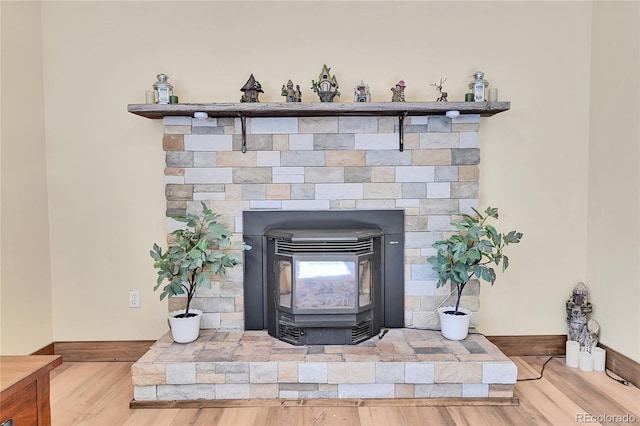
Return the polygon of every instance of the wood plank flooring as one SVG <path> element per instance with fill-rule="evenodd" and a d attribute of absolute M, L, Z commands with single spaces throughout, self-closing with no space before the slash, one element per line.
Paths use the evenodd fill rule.
<path fill-rule="evenodd" d="M 555 358 L 546 365 L 543 379 L 532 381 L 519 381 L 514 394 L 520 401 L 519 406 L 453 406 L 449 407 L 381 406 L 281 406 L 187 409 L 128 409 L 133 393 L 130 375 L 131 362 L 65 362 L 51 373 L 51 409 L 53 426 L 88 425 L 94 426 L 135 425 L 161 426 L 166 425 L 258 426 L 296 426 L 300 425 L 327 426 L 341 425 L 351 426 L 484 425 L 570 425 L 578 423 L 605 424 L 623 424 L 625 419 L 614 417 L 628 415 L 627 419 L 640 423 L 640 390 L 633 386 L 623 386 L 599 372 L 586 373 L 574 368 L 566 367 L 562 358 Z M 519 378 L 537 377 L 547 357 L 511 357 L 517 365 Z M 585 417 L 589 415 L 610 417 L 597 419 Z"/>

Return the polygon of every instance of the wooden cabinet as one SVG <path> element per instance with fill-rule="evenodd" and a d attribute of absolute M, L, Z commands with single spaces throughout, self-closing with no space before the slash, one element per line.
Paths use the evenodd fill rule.
<path fill-rule="evenodd" d="M 0 356 L 0 424 L 13 420 L 15 426 L 46 425 L 51 425 L 51 416 L 49 398 L 49 387 L 50 383 L 49 372 L 62 363 L 62 358 L 58 355 L 35 355 L 31 356 Z"/>

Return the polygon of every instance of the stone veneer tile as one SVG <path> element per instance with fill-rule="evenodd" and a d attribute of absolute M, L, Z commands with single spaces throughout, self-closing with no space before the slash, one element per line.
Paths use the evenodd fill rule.
<path fill-rule="evenodd" d="M 251 385 L 249 384 L 215 384 L 215 393 L 217 399 L 249 399 L 251 396 L 251 391 L 250 393 Z"/>
<path fill-rule="evenodd" d="M 162 118 L 163 126 L 191 126 L 192 124 L 192 118 L 189 116 L 166 116 Z"/>
<path fill-rule="evenodd" d="M 266 184 L 243 184 L 241 190 L 241 199 L 246 200 L 262 200 L 266 199 Z"/>
<path fill-rule="evenodd" d="M 400 362 L 377 362 L 375 365 L 375 383 L 405 383 L 405 367 L 404 363 Z"/>
<path fill-rule="evenodd" d="M 373 199 L 397 199 L 402 197 L 402 184 L 398 183 L 363 183 L 363 197 L 370 200 Z"/>
<path fill-rule="evenodd" d="M 459 166 L 435 166 L 435 182 L 441 182 L 445 181 L 448 182 L 454 182 L 459 180 Z"/>
<path fill-rule="evenodd" d="M 332 384 L 353 383 L 376 383 L 376 363 L 372 362 L 343 362 L 341 363 L 327 363 L 327 371 L 328 383 Z"/>
<path fill-rule="evenodd" d="M 184 150 L 184 135 L 164 135 L 162 143 L 164 151 L 180 151 Z"/>
<path fill-rule="evenodd" d="M 167 184 L 165 187 L 165 195 L 167 201 L 184 201 L 193 199 L 193 192 L 194 188 L 193 185 L 187 185 Z"/>
<path fill-rule="evenodd" d="M 338 129 L 340 133 L 376 133 L 378 130 L 378 117 L 353 117 L 343 116 L 338 118 Z"/>
<path fill-rule="evenodd" d="M 462 165 L 458 167 L 459 171 L 459 181 L 479 181 L 479 165 Z"/>
<path fill-rule="evenodd" d="M 275 134 L 277 135 L 273 135 L 272 146 L 273 144 L 272 149 L 279 152 L 289 150 L 289 140 L 291 135 Z"/>
<path fill-rule="evenodd" d="M 451 149 L 426 149 L 424 150 L 417 150 L 412 152 L 412 165 L 442 165 L 446 166 L 451 164 Z"/>
<path fill-rule="evenodd" d="M 472 215 L 474 213 L 471 207 L 475 208 L 477 211 L 479 208 L 479 204 L 478 199 L 460 199 L 459 202 L 459 212 Z"/>
<path fill-rule="evenodd" d="M 478 114 L 464 114 L 457 117 L 452 118 L 452 123 L 458 124 L 459 123 L 476 123 L 476 124 L 480 123 L 480 115 Z"/>
<path fill-rule="evenodd" d="M 329 133 L 327 134 L 315 134 L 314 137 L 313 148 L 320 151 L 327 150 L 350 150 L 354 149 L 354 134 L 347 134 Z"/>
<path fill-rule="evenodd" d="M 423 149 L 448 148 L 458 148 L 459 144 L 459 133 L 420 133 L 420 148 Z"/>
<path fill-rule="evenodd" d="M 166 364 L 159 363 L 157 364 L 150 364 L 137 362 L 132 365 L 131 370 L 132 378 L 134 386 L 145 386 L 161 384 L 166 384 Z"/>
<path fill-rule="evenodd" d="M 185 135 L 184 140 L 185 151 L 232 151 L 232 137 L 229 135 Z"/>
<path fill-rule="evenodd" d="M 263 362 L 251 362 L 250 365 L 250 383 L 277 383 L 278 379 L 278 367 L 277 363 Z"/>
<path fill-rule="evenodd" d="M 222 386 L 215 384 L 193 384 L 191 385 L 157 385 L 157 400 L 169 401 L 172 400 L 183 400 L 206 399 L 216 399 L 216 386 Z"/>
<path fill-rule="evenodd" d="M 217 152 L 217 167 L 256 167 L 257 161 L 257 155 L 256 151 L 247 151 L 245 154 L 240 151 L 234 151 L 230 152 Z"/>
<path fill-rule="evenodd" d="M 420 201 L 420 214 L 430 215 L 435 214 L 456 214 L 458 211 L 458 204 L 457 200 L 449 199 L 424 199 Z"/>
<path fill-rule="evenodd" d="M 272 177 L 273 183 L 304 183 L 304 171 L 305 171 L 304 167 L 272 167 Z"/>
<path fill-rule="evenodd" d="M 256 165 L 259 167 L 275 167 L 280 166 L 280 151 L 258 151 L 256 157 Z"/>
<path fill-rule="evenodd" d="M 404 134 L 403 141 L 403 146 L 405 150 L 416 150 L 420 149 L 420 134 L 418 133 L 407 133 L 409 134 Z"/>
<path fill-rule="evenodd" d="M 392 133 L 373 133 L 369 134 L 355 134 L 355 149 L 364 150 L 398 150 L 398 139 L 396 134 Z"/>
<path fill-rule="evenodd" d="M 297 167 L 306 166 L 325 166 L 325 153 L 321 151 L 283 151 L 281 154 L 281 166 L 288 166 Z"/>
<path fill-rule="evenodd" d="M 277 362 L 277 374 L 278 376 L 277 381 L 280 383 L 293 383 L 298 382 L 298 362 Z"/>
<path fill-rule="evenodd" d="M 196 383 L 196 363 L 181 362 L 176 363 L 171 363 L 167 364 L 167 385 L 187 385 Z"/>
<path fill-rule="evenodd" d="M 447 199 L 451 198 L 452 191 L 452 187 L 456 182 L 448 183 L 450 182 L 432 182 L 427 184 L 427 198 L 432 199 L 430 198 Z"/>
<path fill-rule="evenodd" d="M 460 148 L 456 149 L 452 149 L 452 165 L 474 165 L 480 163 L 480 150 L 477 148 Z"/>
<path fill-rule="evenodd" d="M 405 282 L 405 296 L 433 296 L 435 293 L 435 280 L 409 280 Z"/>
<path fill-rule="evenodd" d="M 479 148 L 479 132 L 460 132 L 459 135 L 460 144 L 459 147 L 462 148 Z"/>
<path fill-rule="evenodd" d="M 395 385 L 395 390 L 394 397 L 397 398 L 414 398 L 415 396 L 415 386 L 417 385 L 411 384 L 402 384 L 398 383 L 396 384 Z"/>
<path fill-rule="evenodd" d="M 274 399 L 279 398 L 279 389 L 278 384 L 274 383 L 264 384 L 258 384 L 250 383 L 250 399 Z"/>
<path fill-rule="evenodd" d="M 345 171 L 344 167 L 305 167 L 305 183 L 341 183 L 345 182 Z"/>
<path fill-rule="evenodd" d="M 270 151 L 274 150 L 273 145 L 273 139 L 275 135 L 267 134 L 246 134 L 246 144 L 247 152 L 254 151 Z M 232 137 L 232 151 L 241 151 L 242 145 L 242 139 L 241 134 L 236 133 Z"/>
<path fill-rule="evenodd" d="M 444 116 L 428 116 L 427 131 L 430 132 L 450 132 L 452 124 L 451 118 Z"/>
<path fill-rule="evenodd" d="M 276 200 L 291 199 L 291 186 L 293 185 L 286 183 L 288 184 L 266 184 L 266 198 L 272 200 Z"/>
<path fill-rule="evenodd" d="M 298 119 L 295 117 L 252 117 L 249 124 L 251 134 L 289 134 L 298 132 Z"/>
<path fill-rule="evenodd" d="M 244 184 L 251 183 L 272 183 L 272 168 L 268 167 L 233 167 L 232 170 L 232 179 L 233 183 L 240 183 Z"/>
<path fill-rule="evenodd" d="M 482 363 L 466 363 L 462 364 L 455 362 L 444 362 L 435 364 L 435 383 L 481 383 L 483 371 Z"/>
<path fill-rule="evenodd" d="M 443 384 L 438 383 L 434 384 L 415 384 L 415 398 L 453 398 L 462 396 L 462 384 L 458 383 L 451 383 Z"/>
<path fill-rule="evenodd" d="M 208 118 L 201 119 L 199 118 L 192 118 L 191 123 L 192 127 L 219 127 L 218 118 L 214 117 L 210 117 Z"/>
<path fill-rule="evenodd" d="M 479 187 L 478 182 L 451 182 L 451 198 L 467 198 L 465 199 L 477 198 L 478 192 Z"/>
<path fill-rule="evenodd" d="M 290 134 L 289 137 L 289 145 L 288 149 L 285 149 L 281 151 L 291 150 L 293 151 L 300 150 L 314 150 L 314 134 Z"/>
<path fill-rule="evenodd" d="M 395 388 L 394 384 L 338 384 L 338 398 L 393 398 L 395 394 Z"/>
<path fill-rule="evenodd" d="M 489 397 L 513 397 L 514 385 L 504 384 L 489 384 Z"/>
<path fill-rule="evenodd" d="M 281 205 L 283 210 L 327 210 L 330 208 L 330 204 L 329 200 L 282 200 Z"/>
<path fill-rule="evenodd" d="M 433 166 L 397 166 L 396 169 L 396 182 L 412 182 L 416 183 L 421 182 L 433 182 L 435 175 L 435 170 Z"/>
<path fill-rule="evenodd" d="M 328 383 L 328 370 L 327 363 L 319 363 L 310 362 L 306 363 L 298 363 L 298 381 L 301 383 Z"/>
<path fill-rule="evenodd" d="M 155 385 L 151 386 L 134 386 L 133 398 L 137 401 L 149 401 L 157 399 L 156 390 L 156 386 Z"/>
<path fill-rule="evenodd" d="M 430 383 L 434 383 L 434 368 L 435 368 L 433 363 L 422 363 L 407 362 L 405 365 L 405 382 L 408 383 L 421 384 Z"/>
<path fill-rule="evenodd" d="M 193 166 L 199 168 L 204 167 L 208 168 L 217 166 L 217 152 L 211 151 L 206 151 L 204 152 L 193 152 Z"/>
<path fill-rule="evenodd" d="M 338 117 L 298 117 L 298 133 L 338 133 Z"/>
<path fill-rule="evenodd" d="M 325 152 L 326 156 L 326 166 L 330 167 L 337 166 L 365 166 L 365 151 L 359 150 L 329 150 Z"/>
<path fill-rule="evenodd" d="M 370 167 L 371 173 L 371 182 L 395 182 L 395 167 Z"/>
<path fill-rule="evenodd" d="M 411 151 L 407 150 L 401 152 L 397 150 L 397 146 L 395 151 L 365 151 L 365 164 L 368 166 L 406 166 L 411 165 Z"/>
<path fill-rule="evenodd" d="M 316 184 L 315 195 L 316 199 L 320 200 L 341 199 L 363 199 L 363 184 L 359 183 L 344 183 L 342 184 Z"/>
<path fill-rule="evenodd" d="M 488 384 L 478 383 L 462 383 L 462 397 L 468 398 L 466 397 L 484 398 L 489 396 L 489 389 Z"/>
<path fill-rule="evenodd" d="M 168 126 L 164 126 L 164 133 L 167 134 L 181 134 L 186 135 L 191 134 L 191 129 L 192 129 L 190 125 L 186 126 L 175 126 L 172 125 Z"/>
<path fill-rule="evenodd" d="M 226 183 L 232 183 L 232 168 L 187 168 L 185 171 L 185 183 L 205 184 Z"/>
<path fill-rule="evenodd" d="M 167 151 L 165 155 L 165 160 L 167 167 L 178 168 L 182 168 L 193 167 L 193 152 L 175 151 Z"/>
<path fill-rule="evenodd" d="M 512 384 L 516 383 L 517 377 L 517 367 L 513 362 L 509 361 L 508 362 L 486 363 L 482 364 L 482 382 L 485 383 Z"/>
<path fill-rule="evenodd" d="M 423 231 L 427 229 L 428 223 L 428 216 L 405 216 L 405 231 Z M 415 201 L 415 207 L 419 206 L 418 200 L 412 200 Z"/>

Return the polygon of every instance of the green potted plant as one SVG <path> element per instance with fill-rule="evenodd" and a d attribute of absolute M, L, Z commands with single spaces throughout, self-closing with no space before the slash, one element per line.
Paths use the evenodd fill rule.
<path fill-rule="evenodd" d="M 158 290 L 163 283 L 165 284 L 160 295 L 160 301 L 169 296 L 186 294 L 186 307 L 182 310 L 171 312 L 169 318 L 173 339 L 179 343 L 189 343 L 198 338 L 202 311 L 189 308 L 198 286 L 211 287 L 210 273 L 226 279 L 226 270 L 242 263 L 241 259 L 234 251 L 251 249 L 243 242 L 231 242 L 232 233 L 225 224 L 217 222 L 219 215 L 215 213 L 202 202 L 202 215 L 189 214 L 172 218 L 177 221 L 185 223 L 186 227 L 172 232 L 168 248 L 164 252 L 156 243 L 150 252 L 158 277 L 154 290 Z"/>
<path fill-rule="evenodd" d="M 437 287 L 441 287 L 449 281 L 456 286 L 457 296 L 455 306 L 448 306 L 439 308 L 442 336 L 451 340 L 462 340 L 467 336 L 471 311 L 460 307 L 460 301 L 464 288 L 471 279 L 476 278 L 494 284 L 497 277 L 493 267 L 502 264 L 503 273 L 509 266 L 509 259 L 503 252 L 506 246 L 520 242 L 523 234 L 516 231 L 511 231 L 506 234 L 498 232 L 495 227 L 487 222 L 489 218 L 498 219 L 498 208 L 487 207 L 483 215 L 474 208 L 475 216 L 463 214 L 464 223 L 452 223 L 458 231 L 447 238 L 436 242 L 432 245 L 437 251 L 436 255 L 429 257 L 428 261 L 438 276 Z"/>

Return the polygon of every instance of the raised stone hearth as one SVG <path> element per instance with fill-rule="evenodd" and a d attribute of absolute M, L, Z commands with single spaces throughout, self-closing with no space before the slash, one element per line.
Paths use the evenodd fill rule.
<path fill-rule="evenodd" d="M 321 345 L 293 346 L 269 336 L 266 330 L 252 331 L 211 329 L 202 331 L 197 341 L 187 345 L 173 343 L 169 332 L 163 336 L 132 367 L 135 401 L 148 401 L 255 399 L 364 398 L 486 398 L 489 404 L 491 399 L 512 397 L 518 369 L 509 359 L 481 334 L 471 334 L 463 341 L 445 340 L 438 331 L 405 329 L 390 329 L 382 339 L 374 338 L 356 345 Z"/>

